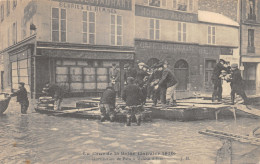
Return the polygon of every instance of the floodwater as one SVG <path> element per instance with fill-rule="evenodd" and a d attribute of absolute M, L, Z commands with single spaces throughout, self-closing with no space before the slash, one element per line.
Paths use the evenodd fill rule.
<path fill-rule="evenodd" d="M 130 128 L 121 123 L 101 123 L 96 120 L 91 120 L 50 116 L 29 111 L 27 115 L 20 114 L 18 110 L 9 107 L 4 116 L 0 116 L 0 163 L 40 163 L 44 164 L 49 163 L 136 163 L 194 163 L 206 164 L 215 163 L 217 152 L 222 145 L 222 141 L 216 138 L 199 134 L 198 131 L 206 129 L 215 129 L 245 135 L 249 133 L 255 127 L 260 124 L 260 119 L 244 118 L 238 118 L 237 122 L 232 119 L 220 119 L 219 121 L 211 120 L 187 122 L 170 121 L 162 120 L 154 120 L 151 122 L 146 122 L 139 126 L 133 124 Z"/>

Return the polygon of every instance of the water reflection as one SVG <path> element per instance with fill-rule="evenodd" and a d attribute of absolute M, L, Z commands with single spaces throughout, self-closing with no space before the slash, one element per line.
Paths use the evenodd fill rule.
<path fill-rule="evenodd" d="M 83 154 L 98 152 L 156 152 L 172 152 L 177 153 L 173 156 L 161 155 L 157 156 L 168 162 L 185 163 L 206 163 L 215 163 L 218 149 L 222 147 L 222 141 L 212 137 L 209 137 L 199 134 L 198 131 L 207 128 L 236 133 L 243 135 L 248 134 L 260 120 L 256 119 L 240 118 L 236 122 L 232 119 L 228 120 L 212 121 L 179 122 L 159 120 L 155 120 L 152 122 L 144 123 L 140 126 L 135 126 L 127 127 L 121 123 L 100 123 L 99 121 L 91 120 L 57 117 L 44 115 L 36 113 L 31 113 L 27 115 L 22 115 L 19 113 L 8 113 L 0 117 L 0 149 L 5 151 L 0 151 L 0 161 L 3 163 L 23 163 L 27 161 L 34 163 L 90 163 L 90 159 L 95 158 L 92 156 L 87 156 Z M 163 163 L 163 161 L 144 161 L 140 163 Z M 111 163 L 111 161 L 95 161 L 92 163 Z M 130 161 L 124 161 L 124 163 L 137 163 Z M 137 155 L 132 158 L 138 158 Z"/>

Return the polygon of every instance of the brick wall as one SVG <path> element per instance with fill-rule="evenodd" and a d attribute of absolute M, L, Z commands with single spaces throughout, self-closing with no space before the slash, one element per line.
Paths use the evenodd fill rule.
<path fill-rule="evenodd" d="M 235 21 L 237 21 L 237 14 L 238 4 L 238 0 L 199 0 L 199 5 L 198 3 L 199 9 L 200 10 L 202 10 L 214 12 L 222 14 L 230 18 Z"/>

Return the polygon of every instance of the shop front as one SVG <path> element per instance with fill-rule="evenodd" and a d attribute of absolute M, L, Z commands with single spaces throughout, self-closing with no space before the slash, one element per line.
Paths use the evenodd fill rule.
<path fill-rule="evenodd" d="M 87 48 L 72 48 L 68 49 L 59 47 L 48 47 L 38 46 L 37 51 L 38 56 L 37 69 L 37 79 L 39 79 L 37 82 L 37 88 L 38 94 L 46 82 L 51 82 L 63 87 L 67 91 L 69 96 L 97 96 L 105 90 L 107 86 L 111 85 L 110 77 L 109 73 L 112 67 L 112 64 L 116 64 L 116 65 L 120 71 L 120 78 L 123 78 L 123 65 L 130 62 L 134 61 L 134 53 L 132 48 L 126 47 L 122 51 L 123 47 L 119 48 L 112 49 L 108 47 L 104 48 L 97 47 Z M 123 87 L 123 84 L 120 85 Z"/>

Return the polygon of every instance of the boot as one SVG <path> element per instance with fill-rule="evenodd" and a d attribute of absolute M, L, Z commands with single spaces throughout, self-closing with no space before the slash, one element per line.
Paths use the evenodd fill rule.
<path fill-rule="evenodd" d="M 114 122 L 115 118 L 114 114 L 111 114 L 110 117 L 110 121 L 113 122 Z"/>
<path fill-rule="evenodd" d="M 136 121 L 138 126 L 142 125 L 141 124 L 141 116 L 136 116 Z"/>
<path fill-rule="evenodd" d="M 127 124 L 125 125 L 130 126 L 131 126 L 131 117 L 129 116 L 127 116 Z"/>

